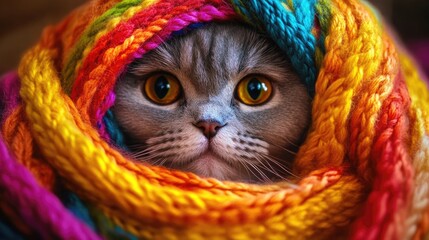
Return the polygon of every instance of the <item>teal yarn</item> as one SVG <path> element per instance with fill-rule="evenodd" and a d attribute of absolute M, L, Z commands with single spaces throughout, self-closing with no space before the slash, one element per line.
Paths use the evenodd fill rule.
<path fill-rule="evenodd" d="M 119 126 L 111 109 L 109 109 L 103 118 L 103 122 L 105 125 L 108 134 L 109 134 L 111 142 L 117 147 L 124 150 L 127 150 L 125 143 L 123 134 L 119 127 Z"/>
<path fill-rule="evenodd" d="M 86 206 L 84 202 L 75 194 L 67 190 L 60 191 L 60 196 L 63 203 L 67 209 L 94 231 L 103 233 L 104 238 L 110 240 L 137 240 L 137 238 L 133 235 L 112 222 L 105 216 L 99 211 Z M 0 238 L 1 239 L 14 239 L 16 238 Z M 1 221 L 0 222 L 0 231 L 2 230 Z M 8 236 L 13 236 L 11 232 Z"/>
<path fill-rule="evenodd" d="M 60 196 L 63 203 L 71 213 L 72 213 L 94 231 L 102 233 L 102 236 L 107 240 L 138 240 L 135 236 L 128 232 L 123 229 L 108 219 L 101 211 L 97 210 L 90 206 L 87 207 L 83 201 L 75 194 L 67 190 L 63 190 L 65 191 L 61 191 Z M 1 229 L 1 223 L 0 225 L 0 231 Z M 15 239 L 14 237 L 9 239 Z M 5 238 L 0 238 L 2 240 Z"/>
<path fill-rule="evenodd" d="M 294 68 L 300 76 L 303 81 L 306 85 L 311 95 L 313 95 L 317 72 L 315 61 L 314 59 L 316 46 L 316 38 L 310 33 L 313 26 L 315 13 L 314 5 L 316 0 L 293 0 L 293 6 L 294 12 L 290 11 L 283 6 L 280 1 L 272 0 L 252 0 L 248 1 L 232 0 L 237 12 L 245 17 L 250 23 L 259 27 L 267 33 L 288 56 Z"/>
<path fill-rule="evenodd" d="M 65 191 L 61 191 L 60 196 L 63 203 L 66 208 L 89 227 L 93 230 L 95 230 L 95 225 L 89 213 L 88 209 L 79 197 L 75 194 L 67 190 L 63 190 Z"/>
<path fill-rule="evenodd" d="M 3 217 L 0 214 L 0 239 L 5 240 L 22 240 L 25 238 L 20 234 L 8 224 L 4 221 Z"/>

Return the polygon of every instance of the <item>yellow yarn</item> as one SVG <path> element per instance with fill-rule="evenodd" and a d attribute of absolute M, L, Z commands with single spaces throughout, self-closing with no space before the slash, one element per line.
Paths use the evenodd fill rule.
<path fill-rule="evenodd" d="M 327 51 L 319 73 L 318 79 L 324 79 L 316 82 L 316 96 L 314 97 L 312 114 L 313 124 L 306 142 L 301 148 L 297 157 L 297 168 L 303 175 L 314 169 L 328 165 L 340 165 L 344 163 L 345 155 L 345 143 L 349 142 L 347 128 L 350 112 L 354 98 L 362 91 L 363 81 L 370 82 L 374 77 L 381 64 L 383 49 L 380 29 L 374 25 L 373 19 L 363 10 L 361 5 L 356 2 L 334 1 L 331 24 L 329 31 L 330 35 L 326 36 L 325 43 Z M 377 111 L 377 106 L 370 106 L 374 108 L 372 112 Z"/>

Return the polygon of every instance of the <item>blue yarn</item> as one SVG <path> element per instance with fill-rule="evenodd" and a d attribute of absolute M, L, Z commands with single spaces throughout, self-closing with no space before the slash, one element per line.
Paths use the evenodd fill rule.
<path fill-rule="evenodd" d="M 311 31 L 312 25 L 313 27 L 315 13 L 314 10 L 315 1 L 310 1 L 294 0 L 293 3 L 294 10 L 297 21 L 304 26 L 304 28 Z"/>
<path fill-rule="evenodd" d="M 103 119 L 104 124 L 113 144 L 118 147 L 122 149 L 127 150 L 124 139 L 124 135 L 120 129 L 118 124 L 112 111 L 109 109 L 106 113 Z"/>
<path fill-rule="evenodd" d="M 191 24 L 185 28 L 177 31 L 172 32 L 170 36 L 171 37 L 173 37 L 185 35 L 191 31 L 199 28 L 205 25 L 205 23 L 194 23 L 192 24 Z"/>
<path fill-rule="evenodd" d="M 291 61 L 293 66 L 307 87 L 310 94 L 314 95 L 314 88 L 317 72 L 314 56 L 315 55 L 316 41 L 315 37 L 311 34 L 311 30 L 313 23 L 315 14 L 314 9 L 315 0 L 294 0 L 293 5 L 293 12 L 287 10 L 281 5 L 281 1 L 275 0 L 251 0 L 247 1 L 235 0 L 231 1 L 236 7 L 236 11 L 245 16 L 251 24 L 258 26 L 261 25 L 268 34 L 287 55 Z"/>
<path fill-rule="evenodd" d="M 1 215 L 0 216 L 0 239 L 5 240 L 21 240 L 25 238 L 14 229 L 9 226 L 10 225 L 6 223 Z"/>

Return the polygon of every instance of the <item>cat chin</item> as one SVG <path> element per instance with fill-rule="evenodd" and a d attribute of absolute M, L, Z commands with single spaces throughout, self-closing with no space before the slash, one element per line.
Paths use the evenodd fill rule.
<path fill-rule="evenodd" d="M 189 171 L 194 173 L 202 177 L 215 178 L 219 180 L 225 180 L 238 181 L 242 178 L 241 174 L 237 171 L 237 169 L 230 166 L 231 163 L 228 163 L 223 159 L 212 152 L 209 151 L 204 153 L 195 159 L 186 166 L 184 166 L 181 170 Z"/>

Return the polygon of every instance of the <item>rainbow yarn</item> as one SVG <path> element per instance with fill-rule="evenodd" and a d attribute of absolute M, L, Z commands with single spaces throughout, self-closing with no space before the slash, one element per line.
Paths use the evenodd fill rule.
<path fill-rule="evenodd" d="M 35 239 L 331 239 L 335 238 L 368 239 L 417 239 L 429 236 L 429 92 L 421 74 L 403 49 L 393 39 L 369 6 L 356 0 L 262 0 L 256 1 L 222 0 L 94 0 L 74 11 L 58 25 L 46 29 L 38 43 L 23 57 L 17 73 L 6 74 L 0 82 L 0 118 L 1 122 L 0 149 L 0 239 L 30 238 Z M 116 80 L 126 66 L 177 33 L 185 34 L 202 23 L 214 21 L 244 21 L 272 37 L 288 57 L 313 96 L 312 124 L 307 137 L 296 158 L 294 170 L 300 177 L 296 188 L 284 183 L 255 185 L 201 178 L 193 174 L 140 164 L 128 159 L 121 148 L 121 135 L 109 110 L 115 100 L 113 89 Z"/>

